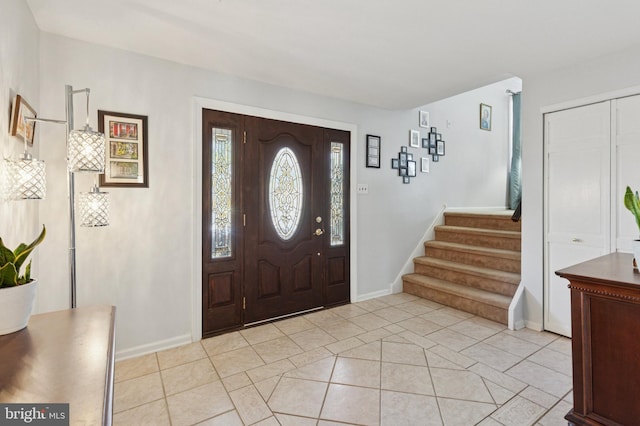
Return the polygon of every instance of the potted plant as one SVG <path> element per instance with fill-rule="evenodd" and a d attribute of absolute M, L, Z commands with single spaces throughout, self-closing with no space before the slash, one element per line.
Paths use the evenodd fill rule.
<path fill-rule="evenodd" d="M 624 204 L 627 209 L 634 215 L 639 232 L 640 230 L 640 200 L 639 195 L 637 191 L 634 193 L 631 188 L 627 185 L 624 200 Z M 634 254 L 634 268 L 638 269 L 638 265 L 640 261 L 640 239 L 636 239 L 632 241 L 633 252 Z"/>
<path fill-rule="evenodd" d="M 31 260 L 26 264 L 23 275 L 21 270 L 31 252 L 43 241 L 46 235 L 46 229 L 44 225 L 40 234 L 30 245 L 21 243 L 12 251 L 6 247 L 0 237 L 0 335 L 12 333 L 26 327 L 33 307 L 37 285 L 37 281 L 31 278 Z"/>

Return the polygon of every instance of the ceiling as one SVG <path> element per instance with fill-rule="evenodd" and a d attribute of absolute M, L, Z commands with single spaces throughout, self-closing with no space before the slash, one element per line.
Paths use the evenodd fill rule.
<path fill-rule="evenodd" d="M 39 28 L 43 31 L 152 56 L 263 82 L 388 109 L 412 108 L 510 77 L 546 71 L 604 55 L 640 44 L 640 1 L 634 0 L 242 0 L 27 0 Z"/>

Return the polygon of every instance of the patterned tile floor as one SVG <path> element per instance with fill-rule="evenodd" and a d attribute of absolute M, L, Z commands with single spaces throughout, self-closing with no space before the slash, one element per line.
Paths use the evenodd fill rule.
<path fill-rule="evenodd" d="M 114 425 L 330 425 L 347 424 L 370 425 L 485 425 L 567 425 L 563 417 L 572 406 L 570 340 L 553 334 L 528 330 L 510 331 L 500 324 L 403 293 L 320 311 L 207 339 L 177 348 L 118 362 L 115 373 Z"/>

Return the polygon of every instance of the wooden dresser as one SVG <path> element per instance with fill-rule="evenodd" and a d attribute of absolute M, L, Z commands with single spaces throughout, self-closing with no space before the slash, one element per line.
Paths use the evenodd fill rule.
<path fill-rule="evenodd" d="M 69 420 L 71 425 L 110 425 L 112 420 L 113 382 L 115 341 L 115 306 L 94 306 L 34 315 L 30 319 L 26 329 L 0 337 L 0 403 L 69 403 Z"/>
<path fill-rule="evenodd" d="M 571 299 L 573 376 L 573 409 L 564 417 L 571 423 L 578 425 L 640 425 L 640 273 L 632 268 L 632 254 L 613 253 L 555 272 L 570 281 Z"/>

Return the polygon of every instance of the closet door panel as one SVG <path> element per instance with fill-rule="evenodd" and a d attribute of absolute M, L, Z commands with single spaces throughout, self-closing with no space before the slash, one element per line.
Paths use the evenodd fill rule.
<path fill-rule="evenodd" d="M 610 102 L 605 102 L 552 113 L 545 115 L 545 267 L 544 322 L 545 329 L 567 336 L 571 334 L 570 293 L 567 287 L 568 281 L 555 275 L 555 271 L 605 254 L 610 251 L 611 234 L 610 227 L 611 214 L 610 119 Z"/>
<path fill-rule="evenodd" d="M 615 172 L 616 180 L 612 197 L 612 209 L 616 218 L 616 237 L 615 246 L 619 251 L 632 252 L 631 241 L 640 238 L 638 227 L 633 216 L 624 206 L 624 195 L 627 184 L 635 191 L 640 189 L 640 96 L 632 96 L 613 101 L 615 106 L 614 111 L 615 157 Z"/>

